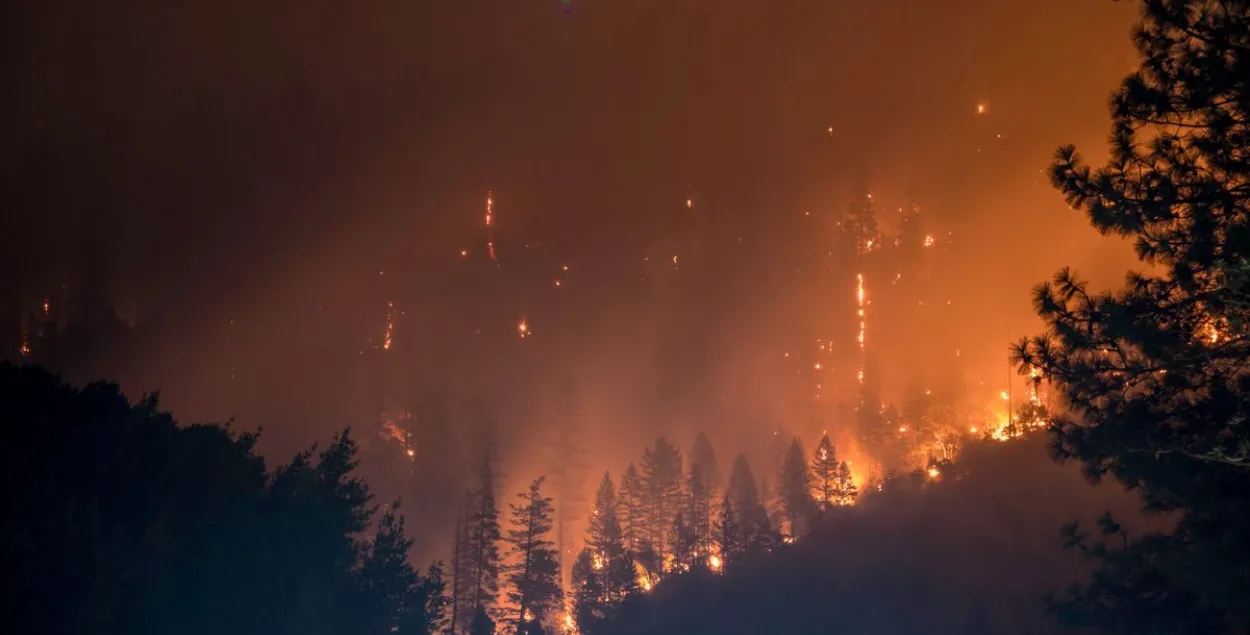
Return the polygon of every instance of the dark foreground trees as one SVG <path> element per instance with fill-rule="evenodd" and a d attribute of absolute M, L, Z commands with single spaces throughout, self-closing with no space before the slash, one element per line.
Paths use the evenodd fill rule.
<path fill-rule="evenodd" d="M 12 632 L 73 634 L 220 633 L 429 633 L 443 626 L 441 567 L 420 576 L 407 562 L 408 541 L 395 508 L 388 508 L 371 529 L 375 509 L 367 486 L 353 475 L 357 445 L 345 431 L 320 453 L 302 452 L 288 464 L 270 472 L 254 451 L 256 436 L 209 425 L 179 426 L 150 399 L 132 406 L 113 385 L 95 384 L 75 390 L 43 370 L 0 363 L 0 418 L 7 434 L 0 451 L 4 480 L 6 590 L 2 607 Z"/>
<path fill-rule="evenodd" d="M 1070 544 L 1087 552 L 1102 568 L 1096 576 L 1059 599 L 1054 608 L 1064 621 L 1110 633 L 1246 633 L 1250 627 L 1250 428 L 1250 115 L 1250 0 L 1148 0 L 1133 38 L 1144 60 L 1113 96 L 1111 160 L 1094 171 L 1069 147 L 1060 150 L 1051 177 L 1073 206 L 1084 209 L 1097 230 L 1133 239 L 1139 257 L 1154 268 L 1148 273 L 1132 274 L 1118 293 L 1095 293 L 1067 269 L 1036 290 L 1035 304 L 1050 331 L 1016 347 L 1020 365 L 1037 369 L 1062 392 L 1071 413 L 1056 420 L 1054 454 L 1081 462 L 1091 477 L 1111 476 L 1142 493 L 1146 509 L 1173 512 L 1179 521 L 1170 532 L 1130 536 L 1108 517 L 1093 537 L 1070 527 Z"/>

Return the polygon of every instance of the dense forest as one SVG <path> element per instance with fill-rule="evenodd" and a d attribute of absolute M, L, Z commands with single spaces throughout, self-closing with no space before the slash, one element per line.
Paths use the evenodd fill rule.
<path fill-rule="evenodd" d="M 1071 145 L 1058 149 L 1049 172 L 1054 186 L 1098 231 L 1131 239 L 1142 266 L 1117 290 L 1099 291 L 1067 268 L 1033 290 L 1033 304 L 1046 329 L 1011 346 L 1012 371 L 1029 378 L 1030 393 L 1000 426 L 979 428 L 923 391 L 895 412 L 863 377 L 844 434 L 824 434 L 809 448 L 800 435 L 776 432 L 771 448 L 728 447 L 709 421 L 690 445 L 659 435 L 626 466 L 591 465 L 571 383 L 552 413 L 547 454 L 519 491 L 507 491 L 501 434 L 509 413 L 490 410 L 473 422 L 453 421 L 436 399 L 414 399 L 409 419 L 428 417 L 460 432 L 464 453 L 445 451 L 433 468 L 409 470 L 430 500 L 380 499 L 363 474 L 359 441 L 350 422 L 324 442 L 276 462 L 256 449 L 264 430 L 175 420 L 154 395 L 130 400 L 115 383 L 76 381 L 137 337 L 96 295 L 81 296 L 77 321 L 1 324 L 0 421 L 5 425 L 6 611 L 16 632 L 88 635 L 167 633 L 433 634 L 824 633 L 972 635 L 1061 633 L 1233 635 L 1250 632 L 1250 432 L 1250 0 L 1142 0 L 1142 18 L 1132 37 L 1141 61 L 1111 97 L 1110 159 L 1093 167 Z M 427 514 L 455 516 L 442 557 L 415 562 L 411 523 Z M 856 204 L 844 228 L 861 260 L 877 239 L 870 205 Z M 380 427 L 411 459 L 420 443 L 389 418 Z M 871 470 L 855 464 L 844 448 L 852 444 L 876 462 Z M 1043 403 L 1038 391 L 1044 381 L 1053 398 Z"/>

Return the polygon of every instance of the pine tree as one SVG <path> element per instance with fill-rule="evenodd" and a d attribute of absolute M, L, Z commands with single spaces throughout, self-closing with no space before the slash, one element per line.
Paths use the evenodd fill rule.
<path fill-rule="evenodd" d="M 425 633 L 431 634 L 445 632 L 450 624 L 447 614 L 447 606 L 449 599 L 446 590 L 444 567 L 442 561 L 434 561 L 429 567 L 420 584 L 419 590 L 422 597 L 425 611 L 424 619 Z"/>
<path fill-rule="evenodd" d="M 739 453 L 733 464 L 726 494 L 738 528 L 735 542 L 738 549 L 745 553 L 756 555 L 766 552 L 774 547 L 778 540 L 774 529 L 775 525 L 769 516 L 745 455 Z"/>
<path fill-rule="evenodd" d="M 691 452 L 691 469 L 698 472 L 702 482 L 709 492 L 719 491 L 722 486 L 720 470 L 710 441 L 704 432 L 700 431 L 696 437 Z"/>
<path fill-rule="evenodd" d="M 619 504 L 621 515 L 622 532 L 627 550 L 636 555 L 644 551 L 646 540 L 646 511 L 645 507 L 646 493 L 646 488 L 632 461 L 628 466 L 622 477 L 620 489 Z"/>
<path fill-rule="evenodd" d="M 693 540 L 691 557 L 696 565 L 705 566 L 708 558 L 711 553 L 712 532 L 712 494 L 704 484 L 702 475 L 703 471 L 692 465 L 690 471 L 687 487 L 688 491 L 688 499 L 685 512 Z"/>
<path fill-rule="evenodd" d="M 767 478 L 761 476 L 758 493 L 761 506 L 764 511 L 768 527 L 777 533 L 780 539 L 780 529 L 784 523 L 784 513 L 780 506 L 776 496 L 769 485 Z"/>
<path fill-rule="evenodd" d="M 1133 238 L 1138 257 L 1154 267 L 1150 273 L 1132 273 L 1121 291 L 1096 293 L 1066 268 L 1035 290 L 1034 304 L 1048 327 L 1047 334 L 1020 343 L 1014 353 L 1022 371 L 1037 368 L 1062 396 L 1067 410 L 1052 421 L 1055 456 L 1081 462 L 1092 477 L 1111 476 L 1140 493 L 1147 510 L 1170 512 L 1175 520 L 1169 531 L 1133 539 L 1110 518 L 1103 519 L 1100 541 L 1072 526 L 1067 529 L 1070 545 L 1088 553 L 1101 567 L 1089 581 L 1059 599 L 1053 609 L 1065 623 L 1113 633 L 1232 634 L 1250 632 L 1250 540 L 1250 507 L 1243 493 L 1250 490 L 1250 431 L 1244 423 L 1250 407 L 1246 362 L 1250 354 L 1250 110 L 1250 0 L 1150 0 L 1142 3 L 1142 20 L 1132 35 L 1143 62 L 1112 97 L 1111 159 L 1103 168 L 1091 169 L 1070 146 L 1059 149 L 1051 177 L 1073 207 L 1082 208 L 1098 231 Z"/>
<path fill-rule="evenodd" d="M 668 531 L 667 543 L 670 547 L 671 561 L 670 572 L 675 571 L 680 572 L 689 571 L 697 565 L 696 543 L 697 539 L 693 528 L 688 520 L 689 513 L 679 511 L 674 516 Z"/>
<path fill-rule="evenodd" d="M 581 516 L 586 502 L 586 481 L 589 471 L 585 438 L 584 419 L 582 415 L 576 386 L 571 379 L 565 379 L 559 402 L 547 421 L 554 435 L 550 444 L 547 471 L 550 488 L 555 505 L 555 541 L 563 576 L 569 569 L 565 557 L 571 552 L 573 539 L 571 534 L 573 525 Z"/>
<path fill-rule="evenodd" d="M 675 513 L 681 508 L 682 457 L 680 451 L 663 437 L 658 437 L 653 447 L 645 450 L 642 468 L 643 481 L 645 485 L 647 514 L 648 542 L 653 547 L 655 560 L 652 564 L 653 571 L 661 576 L 666 569 L 666 558 L 672 555 L 666 538 Z"/>
<path fill-rule="evenodd" d="M 791 538 L 797 540 L 811 529 L 815 508 L 815 504 L 811 496 L 811 479 L 801 441 L 796 437 L 792 442 L 784 460 L 779 478 L 778 496 L 789 526 Z"/>
<path fill-rule="evenodd" d="M 838 469 L 836 483 L 834 504 L 841 506 L 847 506 L 854 505 L 859 493 L 849 466 L 847 462 L 844 461 L 839 464 Z"/>
<path fill-rule="evenodd" d="M 638 591 L 633 555 L 625 547 L 622 530 L 617 514 L 618 506 L 613 485 L 609 474 L 605 473 L 597 492 L 588 530 L 586 544 L 592 553 L 595 574 L 599 577 L 605 603 L 611 605 Z"/>
<path fill-rule="evenodd" d="M 724 571 L 737 564 L 737 559 L 744 549 L 741 539 L 742 535 L 742 528 L 738 520 L 738 515 L 734 508 L 730 494 L 726 492 L 722 497 L 719 507 L 719 514 L 713 528 L 713 536 L 715 557 L 711 561 L 712 569 Z"/>
<path fill-rule="evenodd" d="M 408 553 L 413 541 L 404 535 L 404 518 L 398 514 L 399 505 L 396 501 L 385 510 L 379 520 L 375 536 L 362 563 L 356 572 L 358 592 L 353 609 L 352 627 L 362 633 L 427 633 L 430 625 L 426 623 L 426 595 L 422 588 L 422 579 L 408 562 Z"/>
<path fill-rule="evenodd" d="M 828 511 L 838 503 L 838 481 L 839 463 L 836 456 L 836 450 L 826 433 L 822 438 L 811 462 L 811 470 L 813 481 L 813 491 L 816 501 L 820 506 L 821 510 Z"/>
<path fill-rule="evenodd" d="M 510 545 L 514 563 L 504 568 L 509 585 L 508 600 L 518 608 L 513 624 L 518 632 L 526 631 L 529 621 L 539 624 L 548 623 L 561 608 L 563 597 L 558 559 L 553 542 L 549 538 L 553 525 L 553 508 L 551 499 L 542 494 L 541 489 L 544 478 L 540 477 L 531 483 L 527 491 L 517 495 L 523 504 L 511 504 L 511 526 L 506 541 Z"/>
<path fill-rule="evenodd" d="M 461 551 L 464 561 L 460 568 L 466 580 L 457 584 L 460 595 L 457 600 L 457 611 L 470 629 L 480 609 L 488 613 L 494 609 L 498 596 L 498 585 L 500 558 L 498 543 L 501 539 L 496 498 L 499 479 L 497 451 L 493 438 L 488 435 L 479 452 L 474 466 L 475 484 L 470 494 L 464 524 L 464 537 Z"/>
<path fill-rule="evenodd" d="M 571 572 L 573 595 L 573 614 L 578 632 L 584 635 L 595 635 L 608 617 L 608 608 L 602 583 L 602 577 L 595 571 L 594 558 L 589 547 L 580 551 Z"/>

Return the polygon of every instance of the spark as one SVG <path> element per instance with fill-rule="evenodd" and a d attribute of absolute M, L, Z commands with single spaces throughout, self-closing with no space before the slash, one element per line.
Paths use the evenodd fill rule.
<path fill-rule="evenodd" d="M 898 429 L 898 432 L 902 433 L 906 433 L 908 431 L 908 427 L 905 425 L 900 425 Z"/>
<path fill-rule="evenodd" d="M 522 318 L 517 327 L 519 335 L 523 339 L 527 337 L 531 334 L 530 328 L 526 319 Z"/>
<path fill-rule="evenodd" d="M 676 265 L 678 264 L 679 256 L 677 255 L 673 255 L 672 258 L 672 262 L 675 266 Z"/>
<path fill-rule="evenodd" d="M 987 104 L 983 102 L 976 103 L 976 112 L 978 115 L 982 115 L 986 114 L 987 110 Z"/>
<path fill-rule="evenodd" d="M 822 367 L 821 363 L 818 362 L 814 364 L 814 369 L 816 370 L 820 370 L 823 368 Z"/>
<path fill-rule="evenodd" d="M 461 249 L 459 253 L 462 258 L 466 258 L 468 256 L 468 252 L 467 249 Z"/>
<path fill-rule="evenodd" d="M 406 453 L 409 458 L 411 458 L 415 457 L 415 450 L 411 448 L 410 448 L 406 450 Z"/>
<path fill-rule="evenodd" d="M 554 285 L 557 287 L 561 287 L 562 285 L 562 281 L 558 279 L 557 278 L 554 282 Z"/>
<path fill-rule="evenodd" d="M 693 202 L 691 198 L 687 198 L 686 201 L 686 207 L 687 209 L 691 209 L 693 205 Z"/>
<path fill-rule="evenodd" d="M 924 247 L 929 247 L 933 246 L 935 242 L 935 238 L 931 235 L 926 235 L 924 242 Z"/>
<path fill-rule="evenodd" d="M 31 354 L 31 347 L 29 342 L 24 339 L 21 343 L 19 349 L 20 354 L 23 358 Z"/>
<path fill-rule="evenodd" d="M 45 317 L 49 315 L 50 309 L 50 298 L 45 298 L 42 306 Z"/>

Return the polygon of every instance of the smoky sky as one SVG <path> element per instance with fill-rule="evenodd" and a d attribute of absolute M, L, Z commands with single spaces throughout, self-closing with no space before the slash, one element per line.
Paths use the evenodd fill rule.
<path fill-rule="evenodd" d="M 925 298 L 950 310 L 877 312 L 869 330 L 887 393 L 951 373 L 926 351 L 957 352 L 971 383 L 991 398 L 1006 381 L 1006 343 L 1039 327 L 1029 307 L 1029 287 L 1065 264 L 1112 284 L 1131 261 L 1123 244 L 1099 236 L 1051 189 L 1043 172 L 1055 146 L 1075 141 L 1095 160 L 1104 153 L 1107 95 L 1135 61 L 1128 37 L 1134 7 L 1109 1 L 1001 2 L 991 0 L 847 2 L 816 0 L 369 0 L 358 2 L 142 2 L 27 2 L 4 19 L 3 259 L 6 301 L 30 308 L 79 274 L 85 252 L 95 251 L 118 314 L 154 335 L 146 351 L 116 363 L 128 392 L 162 389 L 165 404 L 185 419 L 238 419 L 283 453 L 373 416 L 387 397 L 420 386 L 445 385 L 466 415 L 492 408 L 521 455 L 559 381 L 577 380 L 601 459 L 615 465 L 658 433 L 687 442 L 696 428 L 709 428 L 727 452 L 792 421 L 814 380 L 785 360 L 808 360 L 813 338 L 830 323 L 843 347 L 848 319 L 826 300 L 849 294 L 808 276 L 847 204 L 873 192 L 887 228 L 898 226 L 894 210 L 918 204 L 945 257 Z M 483 214 L 488 191 L 494 197 L 497 264 L 489 259 Z M 394 315 L 393 355 L 378 353 L 388 312 Z M 846 385 L 853 370 L 843 366 L 831 383 Z M 517 337 L 523 319 L 534 333 Z"/>

